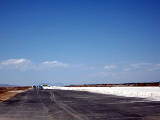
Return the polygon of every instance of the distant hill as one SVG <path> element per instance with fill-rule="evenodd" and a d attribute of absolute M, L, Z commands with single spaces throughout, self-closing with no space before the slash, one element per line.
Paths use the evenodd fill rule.
<path fill-rule="evenodd" d="M 3 84 L 0 84 L 0 87 L 15 87 L 16 85 Z"/>
<path fill-rule="evenodd" d="M 52 84 L 48 83 L 42 83 L 37 85 L 43 85 L 56 86 L 64 86 L 64 84 L 59 82 L 57 82 Z"/>
<path fill-rule="evenodd" d="M 91 84 L 77 85 L 70 85 L 66 87 L 119 87 L 132 86 L 160 86 L 160 82 L 147 82 L 149 83 L 145 82 L 147 83 L 130 83 L 116 84 Z"/>

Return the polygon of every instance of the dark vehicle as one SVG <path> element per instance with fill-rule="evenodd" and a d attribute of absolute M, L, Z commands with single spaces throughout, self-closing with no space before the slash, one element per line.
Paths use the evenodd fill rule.
<path fill-rule="evenodd" d="M 41 85 L 37 85 L 39 86 L 34 85 L 33 88 L 33 89 L 38 90 L 43 90 L 43 86 Z"/>
<path fill-rule="evenodd" d="M 43 90 L 43 86 L 39 85 L 41 86 L 38 86 L 39 91 L 40 90 Z"/>

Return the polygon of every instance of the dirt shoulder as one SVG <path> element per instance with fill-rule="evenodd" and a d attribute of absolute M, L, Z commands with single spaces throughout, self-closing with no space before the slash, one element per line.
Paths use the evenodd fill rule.
<path fill-rule="evenodd" d="M 30 87 L 0 87 L 0 102 L 2 102 L 11 98 L 12 96 L 13 98 L 16 94 L 24 92 L 32 88 Z"/>

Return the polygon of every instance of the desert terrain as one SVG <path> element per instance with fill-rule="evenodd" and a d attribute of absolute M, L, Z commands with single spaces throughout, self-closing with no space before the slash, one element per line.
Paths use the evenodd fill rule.
<path fill-rule="evenodd" d="M 2 102 L 11 98 L 12 97 L 13 97 L 17 94 L 23 92 L 24 92 L 29 89 L 32 88 L 28 86 L 26 87 L 0 87 L 0 102 Z"/>

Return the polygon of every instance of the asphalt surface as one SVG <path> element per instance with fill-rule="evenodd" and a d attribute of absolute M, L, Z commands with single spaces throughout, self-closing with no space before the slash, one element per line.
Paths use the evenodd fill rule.
<path fill-rule="evenodd" d="M 158 102 L 153 102 L 138 98 L 133 98 L 121 97 L 110 95 L 105 95 L 86 92 L 74 91 L 52 90 L 31 90 L 24 93 L 19 94 L 13 98 L 0 104 L 0 120 L 160 120 L 160 101 Z"/>

